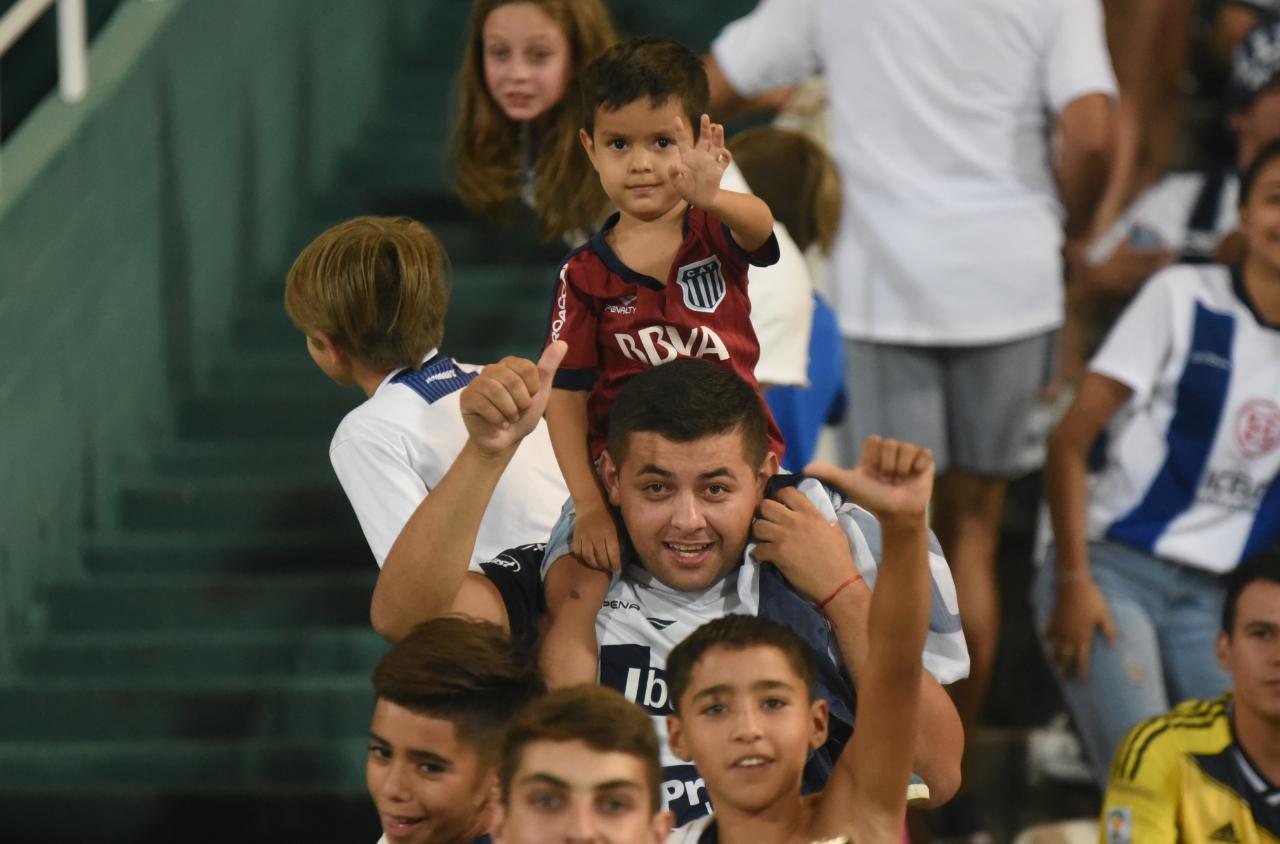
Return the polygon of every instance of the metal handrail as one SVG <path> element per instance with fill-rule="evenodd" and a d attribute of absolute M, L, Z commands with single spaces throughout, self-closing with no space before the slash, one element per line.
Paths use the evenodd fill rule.
<path fill-rule="evenodd" d="M 57 4 L 59 94 L 66 103 L 76 103 L 84 99 L 88 86 L 87 34 L 85 0 L 20 0 L 0 18 L 0 57 L 4 54 L 39 18 L 51 5 Z"/>

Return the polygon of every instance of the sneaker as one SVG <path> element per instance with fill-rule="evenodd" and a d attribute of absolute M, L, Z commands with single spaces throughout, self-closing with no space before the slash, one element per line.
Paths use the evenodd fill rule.
<path fill-rule="evenodd" d="M 1033 784 L 1044 779 L 1073 784 L 1089 784 L 1093 782 L 1093 771 L 1085 759 L 1080 741 L 1072 729 L 1066 713 L 1059 713 L 1045 726 L 1031 730 L 1027 740 L 1027 758 L 1028 776 Z"/>

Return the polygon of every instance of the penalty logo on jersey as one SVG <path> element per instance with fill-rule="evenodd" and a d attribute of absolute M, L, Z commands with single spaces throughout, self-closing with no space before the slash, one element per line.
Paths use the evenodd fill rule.
<path fill-rule="evenodd" d="M 709 313 L 714 312 L 724 298 L 726 290 L 726 283 L 721 272 L 718 258 L 714 256 L 680 267 L 677 272 L 676 279 L 681 288 L 685 306 L 694 311 Z"/>

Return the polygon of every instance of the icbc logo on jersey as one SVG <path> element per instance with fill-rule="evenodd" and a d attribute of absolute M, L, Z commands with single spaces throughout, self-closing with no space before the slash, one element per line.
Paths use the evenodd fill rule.
<path fill-rule="evenodd" d="M 1256 399 L 1247 402 L 1241 406 L 1236 415 L 1235 426 L 1236 441 L 1243 455 L 1248 458 L 1257 458 L 1270 454 L 1280 443 L 1280 407 L 1276 403 L 1266 399 Z"/>

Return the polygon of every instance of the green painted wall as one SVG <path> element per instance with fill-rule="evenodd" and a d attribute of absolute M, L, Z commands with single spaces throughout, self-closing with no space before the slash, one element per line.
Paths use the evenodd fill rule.
<path fill-rule="evenodd" d="M 110 482 L 118 470 L 138 464 L 146 445 L 170 435 L 175 399 L 198 388 L 208 364 L 225 338 L 237 295 L 286 264 L 306 199 L 331 179 L 341 150 L 353 141 L 379 98 L 391 48 L 405 22 L 405 4 L 388 0 L 133 0 L 123 5 L 92 47 L 90 97 L 74 107 L 52 99 L 43 104 L 0 151 L 0 531 L 0 675 L 7 664 L 6 644 L 15 634 L 40 628 L 40 586 L 82 575 L 78 542 L 85 534 L 112 526 Z"/>

